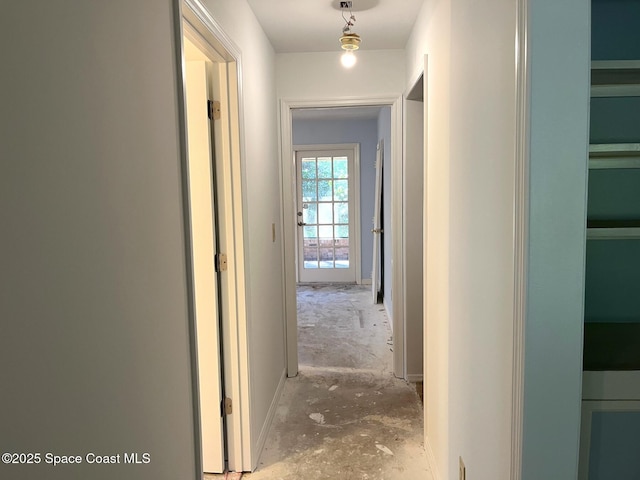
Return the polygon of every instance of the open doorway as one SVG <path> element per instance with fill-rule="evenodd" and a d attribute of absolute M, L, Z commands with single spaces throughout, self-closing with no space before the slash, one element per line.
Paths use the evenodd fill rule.
<path fill-rule="evenodd" d="M 296 325 L 286 333 L 296 335 L 288 361 L 295 355 L 295 372 L 286 384 L 269 439 L 270 448 L 264 452 L 256 479 L 277 477 L 281 471 L 293 471 L 303 478 L 371 477 L 389 478 L 404 477 L 431 479 L 423 446 L 423 409 L 414 386 L 394 375 L 394 346 L 387 309 L 401 307 L 403 302 L 386 298 L 388 305 L 373 302 L 371 291 L 373 256 L 373 223 L 376 168 L 379 140 L 383 137 L 389 150 L 387 161 L 401 158 L 390 153 L 397 137 L 392 138 L 392 107 L 374 106 L 375 112 L 369 122 L 373 126 L 370 140 L 339 137 L 358 123 L 354 118 L 342 122 L 337 117 L 323 123 L 316 121 L 297 122 L 296 116 L 310 113 L 293 110 L 290 154 L 292 174 L 282 184 L 291 186 L 290 207 L 317 208 L 310 197 L 319 196 L 318 179 L 330 179 L 329 174 L 319 174 L 318 159 L 325 158 L 327 170 L 335 156 L 315 154 L 319 143 L 356 142 L 360 145 L 361 259 L 361 281 L 345 283 L 299 282 L 299 265 L 294 261 L 324 261 L 316 257 L 308 259 L 298 250 L 285 248 L 287 259 L 294 267 L 286 282 L 293 290 Z M 299 248 L 310 247 L 298 229 L 310 226 L 328 225 L 330 218 L 320 222 L 319 215 L 290 208 L 290 241 Z M 307 198 L 297 200 L 294 185 L 306 179 L 311 192 Z M 295 160 L 306 159 L 312 171 L 295 183 L 293 172 L 302 170 Z M 392 179 L 387 178 L 387 209 L 393 208 Z M 312 144 L 314 154 L 295 155 L 296 149 L 305 144 Z M 394 215 L 387 211 L 388 238 L 392 236 Z M 341 108 L 343 114 L 354 114 L 356 110 Z M 393 272 L 386 271 L 386 277 L 393 278 Z M 324 109 L 323 114 L 338 114 Z M 389 163 L 387 174 L 394 171 Z M 378 135 L 386 126 L 386 133 Z M 385 114 L 385 121 L 378 121 Z M 396 285 L 389 280 L 389 287 Z"/>
<path fill-rule="evenodd" d="M 372 220 L 374 216 L 376 171 L 376 162 L 380 156 L 377 148 L 382 138 L 391 144 L 391 107 L 382 105 L 371 106 L 298 109 L 292 110 L 292 136 L 295 171 L 296 248 L 297 320 L 300 363 L 306 367 L 327 366 L 346 368 L 377 367 L 370 362 L 358 363 L 355 359 L 379 359 L 380 366 L 391 370 L 391 357 L 386 361 L 384 352 L 391 355 L 391 333 L 388 321 L 392 305 L 390 282 L 382 305 L 374 305 L 367 293 L 372 282 L 374 234 Z M 387 222 L 391 219 L 391 194 L 385 203 Z M 385 186 L 390 190 L 392 168 L 388 165 Z M 386 242 L 387 259 L 392 258 L 391 242 Z M 386 314 L 384 319 L 375 317 L 379 310 Z M 384 266 L 390 277 L 391 261 Z M 347 352 L 342 349 L 343 345 L 351 345 Z M 387 232 L 393 231 L 389 222 Z"/>
<path fill-rule="evenodd" d="M 194 396 L 197 431 L 196 441 L 203 473 L 238 472 L 253 470 L 253 459 L 247 453 L 251 444 L 248 375 L 248 364 L 240 359 L 248 357 L 245 311 L 244 244 L 245 225 L 241 202 L 242 194 L 239 105 L 240 101 L 240 55 L 200 3 L 185 0 L 182 6 L 181 43 L 182 47 L 185 137 L 188 148 L 185 178 L 185 213 L 188 219 L 188 249 L 190 256 L 190 291 L 194 320 Z"/>

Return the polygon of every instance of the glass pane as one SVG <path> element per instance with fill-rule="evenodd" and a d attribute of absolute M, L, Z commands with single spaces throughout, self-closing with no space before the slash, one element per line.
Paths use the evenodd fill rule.
<path fill-rule="evenodd" d="M 315 158 L 303 158 L 301 167 L 302 173 L 302 179 L 316 179 L 316 163 Z"/>
<path fill-rule="evenodd" d="M 304 227 L 303 234 L 304 238 L 303 255 L 304 259 L 303 260 L 304 268 L 318 268 L 318 252 L 317 227 Z"/>
<path fill-rule="evenodd" d="M 322 238 L 320 239 L 319 240 L 319 244 L 320 248 L 331 248 L 334 246 L 334 242 L 335 242 L 333 238 Z"/>
<path fill-rule="evenodd" d="M 349 220 L 348 203 L 334 203 L 335 213 L 335 223 L 343 224 L 348 224 Z"/>
<path fill-rule="evenodd" d="M 334 157 L 334 173 L 333 178 L 348 178 L 348 168 L 347 157 Z"/>
<path fill-rule="evenodd" d="M 336 180 L 334 183 L 334 200 L 339 201 L 344 201 L 348 200 L 348 180 Z"/>
<path fill-rule="evenodd" d="M 318 160 L 318 178 L 332 178 L 332 161 L 330 157 L 319 157 Z"/>
<path fill-rule="evenodd" d="M 336 234 L 336 239 L 334 243 L 335 249 L 335 268 L 349 268 L 349 249 L 348 226 L 335 226 Z M 347 234 L 345 235 L 339 235 L 341 234 Z"/>
<path fill-rule="evenodd" d="M 317 182 L 318 188 L 318 200 L 331 201 L 333 196 L 332 191 L 332 180 L 322 180 Z"/>
<path fill-rule="evenodd" d="M 319 229 L 320 238 L 327 239 L 332 239 L 333 237 L 333 227 L 331 226 L 320 226 Z"/>
<path fill-rule="evenodd" d="M 318 213 L 319 219 L 318 223 L 323 224 L 333 224 L 333 214 L 332 203 L 319 203 L 318 206 Z"/>
<path fill-rule="evenodd" d="M 316 188 L 316 182 L 312 180 L 304 180 L 302 183 L 302 198 L 303 202 L 312 201 L 317 201 Z"/>
<path fill-rule="evenodd" d="M 338 239 L 348 239 L 349 237 L 349 227 L 346 225 L 340 225 L 335 227 L 335 238 Z"/>
<path fill-rule="evenodd" d="M 309 224 L 317 224 L 317 203 L 308 203 L 303 205 L 303 222 Z"/>
<path fill-rule="evenodd" d="M 334 268 L 333 255 L 333 248 L 320 248 L 320 268 Z"/>
<path fill-rule="evenodd" d="M 303 232 L 303 236 L 305 240 L 305 246 L 307 243 L 307 239 L 311 240 L 315 243 L 317 243 L 317 228 L 319 227 L 313 226 L 305 226 Z"/>

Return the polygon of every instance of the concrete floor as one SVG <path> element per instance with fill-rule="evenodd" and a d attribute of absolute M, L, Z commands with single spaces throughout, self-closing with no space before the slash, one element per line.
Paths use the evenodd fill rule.
<path fill-rule="evenodd" d="M 372 303 L 370 288 L 361 286 L 306 285 L 298 287 L 298 312 L 300 373 L 296 378 L 288 379 L 256 472 L 242 475 L 242 480 L 298 480 L 343 479 L 394 480 L 398 479 L 431 480 L 423 447 L 423 408 L 414 386 L 395 378 L 391 372 L 391 334 L 388 320 L 383 307 Z M 224 475 L 206 475 L 204 479 L 223 479 Z M 229 479 L 241 477 L 229 474 Z"/>

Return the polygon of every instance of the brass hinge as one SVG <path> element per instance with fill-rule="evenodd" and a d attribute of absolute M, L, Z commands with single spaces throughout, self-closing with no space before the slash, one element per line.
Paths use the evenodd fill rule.
<path fill-rule="evenodd" d="M 232 404 L 232 399 L 227 397 L 223 401 L 223 408 L 222 410 L 224 415 L 228 415 L 232 414 L 232 409 L 233 411 Z"/>
<path fill-rule="evenodd" d="M 222 253 L 219 253 L 215 255 L 215 266 L 216 272 L 222 272 L 227 271 L 228 266 L 227 265 L 227 255 Z"/>
<path fill-rule="evenodd" d="M 207 104 L 208 118 L 210 119 L 219 120 L 221 117 L 221 106 L 219 101 L 217 101 L 207 100 Z"/>

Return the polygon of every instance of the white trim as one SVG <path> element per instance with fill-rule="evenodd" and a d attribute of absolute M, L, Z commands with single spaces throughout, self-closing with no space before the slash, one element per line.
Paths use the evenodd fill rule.
<path fill-rule="evenodd" d="M 226 274 L 228 294 L 224 295 L 221 306 L 227 327 L 223 341 L 224 349 L 226 394 L 235 401 L 234 415 L 227 418 L 227 441 L 228 469 L 238 471 L 249 471 L 257 460 L 258 452 L 252 451 L 250 416 L 250 389 L 248 331 L 248 310 L 247 300 L 249 296 L 245 265 L 249 264 L 248 253 L 244 247 L 244 233 L 247 229 L 246 206 L 246 178 L 244 136 L 242 75 L 242 55 L 240 50 L 223 30 L 203 4 L 198 0 L 182 0 L 182 18 L 216 51 L 226 59 L 227 72 L 226 79 L 228 96 L 222 99 L 222 108 L 228 116 L 226 135 L 228 162 L 219 162 L 218 169 L 219 173 L 218 184 L 229 186 L 219 195 L 220 221 L 221 229 L 220 246 L 227 254 L 230 267 Z"/>
<path fill-rule="evenodd" d="M 258 437 L 256 448 L 257 452 L 262 452 L 266 442 L 270 428 L 272 424 L 279 404 L 282 397 L 286 381 L 287 380 L 286 369 L 283 369 L 275 394 L 267 414 L 265 422 Z M 259 457 L 257 454 L 254 462 L 252 471 L 257 470 Z"/>
<path fill-rule="evenodd" d="M 423 382 L 424 376 L 423 374 L 407 374 L 406 377 L 406 381 L 412 383 Z"/>
<path fill-rule="evenodd" d="M 372 283 L 372 279 L 370 278 L 364 278 L 361 280 L 361 284 L 364 285 L 371 285 Z"/>
<path fill-rule="evenodd" d="M 404 305 L 405 301 L 404 280 L 404 243 L 403 212 L 404 201 L 403 188 L 404 159 L 403 150 L 403 114 L 404 98 L 400 97 L 392 108 L 391 157 L 391 191 L 392 197 L 391 204 L 392 216 L 391 220 L 392 228 L 391 236 L 392 240 L 392 288 L 391 292 L 392 308 L 391 320 L 394 324 L 393 343 L 393 365 L 394 375 L 399 378 L 404 378 L 406 373 L 405 338 L 405 322 Z"/>
<path fill-rule="evenodd" d="M 348 144 L 326 144 L 304 145 L 293 145 L 293 151 L 294 157 L 297 151 L 317 151 L 340 150 L 349 150 L 353 151 L 354 159 L 354 171 L 352 175 L 353 194 L 354 222 L 353 226 L 354 230 L 353 239 L 355 247 L 354 256 L 355 281 L 358 285 L 362 284 L 361 259 L 361 237 L 361 222 L 360 185 L 361 178 L 360 163 L 360 143 L 350 143 Z M 296 245 L 296 259 L 298 253 Z"/>
<path fill-rule="evenodd" d="M 429 437 L 425 434 L 425 450 L 429 467 L 431 472 L 432 480 L 441 480 L 442 478 L 438 470 L 436 458 L 432 448 L 431 443 Z"/>
<path fill-rule="evenodd" d="M 511 415 L 511 435 L 510 480 L 520 480 L 522 475 L 524 416 L 524 387 L 525 327 L 527 307 L 527 296 L 529 196 L 530 128 L 529 122 L 531 93 L 530 89 L 529 42 L 529 0 L 517 0 L 516 59 L 516 139 L 514 189 L 514 299 L 512 394 Z"/>
<path fill-rule="evenodd" d="M 392 184 L 402 186 L 402 97 L 372 97 L 367 98 L 317 99 L 280 99 L 279 125 L 280 129 L 281 187 L 282 232 L 283 244 L 282 249 L 284 261 L 284 296 L 286 329 L 287 373 L 290 378 L 298 373 L 297 317 L 295 260 L 292 255 L 286 254 L 295 250 L 295 202 L 292 194 L 295 183 L 295 163 L 293 159 L 292 120 L 291 110 L 297 108 L 368 106 L 386 105 L 391 107 L 392 115 L 391 139 L 392 145 Z M 401 221 L 402 205 L 402 197 L 394 194 L 392 198 L 393 249 L 392 260 L 395 267 L 392 282 L 393 295 L 402 299 L 402 229 L 395 226 Z M 394 373 L 402 379 L 404 372 L 402 360 L 404 353 L 403 336 L 394 336 Z M 393 322 L 398 324 L 403 332 L 402 301 L 395 302 Z M 401 360 L 397 361 L 398 355 Z"/>

